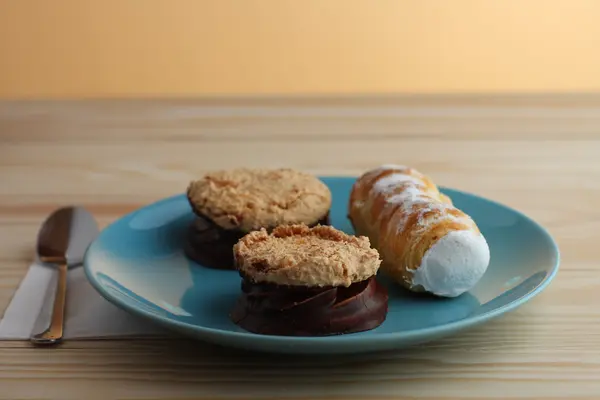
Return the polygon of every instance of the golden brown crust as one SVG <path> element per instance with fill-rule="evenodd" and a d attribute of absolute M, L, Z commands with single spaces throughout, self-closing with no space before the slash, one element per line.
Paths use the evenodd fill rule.
<path fill-rule="evenodd" d="M 373 246 L 378 249 L 383 259 L 381 268 L 402 285 L 414 291 L 423 290 L 413 285 L 413 274 L 420 266 L 425 252 L 450 231 L 467 230 L 479 233 L 477 226 L 469 216 L 453 206 L 450 198 L 442 194 L 430 178 L 411 168 L 391 165 L 370 170 L 356 181 L 351 192 L 349 204 L 349 216 L 357 234 L 368 236 Z"/>
<path fill-rule="evenodd" d="M 210 172 L 199 180 L 191 182 L 187 189 L 187 196 L 195 212 L 211 220 L 225 229 L 238 229 L 247 232 L 265 227 L 272 228 L 281 224 L 303 223 L 311 225 L 322 219 L 328 212 L 331 205 L 331 194 L 327 186 L 315 176 L 291 169 L 253 169 L 242 168 Z"/>
<path fill-rule="evenodd" d="M 381 262 L 377 250 L 371 248 L 368 238 L 348 235 L 330 226 L 318 226 L 310 228 L 304 224 L 287 226 L 279 226 L 270 234 L 264 229 L 247 234 L 234 247 L 234 255 L 236 266 L 242 275 L 258 282 L 267 282 L 284 285 L 309 286 L 349 286 L 353 283 L 364 280 L 376 274 Z"/>

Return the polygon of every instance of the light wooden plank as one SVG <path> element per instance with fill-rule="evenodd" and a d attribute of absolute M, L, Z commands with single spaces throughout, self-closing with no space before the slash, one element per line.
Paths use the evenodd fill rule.
<path fill-rule="evenodd" d="M 520 96 L 493 97 L 471 96 L 456 97 L 430 96 L 396 97 L 372 99 L 366 98 L 320 100 L 316 99 L 258 99 L 213 101 L 205 100 L 177 100 L 63 101 L 51 103 L 30 101 L 16 102 L 0 102 L 0 130 L 2 139 L 9 142 L 32 141 L 50 142 L 61 140 L 71 143 L 116 141 L 129 143 L 141 140 L 157 142 L 229 142 L 242 140 L 268 142 L 290 141 L 367 140 L 415 137 L 433 140 L 462 138 L 467 139 L 496 140 L 509 137 L 518 140 L 526 138 L 565 140 L 598 138 L 597 126 L 600 122 L 600 95 L 580 95 L 560 97 Z"/>

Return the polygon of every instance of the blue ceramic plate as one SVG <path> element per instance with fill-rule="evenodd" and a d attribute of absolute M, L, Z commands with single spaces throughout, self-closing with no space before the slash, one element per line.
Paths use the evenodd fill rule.
<path fill-rule="evenodd" d="M 297 337 L 271 336 L 248 333 L 231 322 L 228 315 L 240 291 L 240 278 L 237 272 L 209 269 L 188 260 L 182 252 L 184 233 L 193 216 L 184 194 L 168 198 L 124 216 L 105 229 L 90 247 L 85 258 L 85 271 L 92 285 L 109 301 L 130 312 L 187 335 L 218 344 L 262 351 L 292 353 L 352 353 L 400 348 L 446 336 L 496 317 L 525 303 L 543 290 L 557 273 L 559 261 L 558 247 L 546 230 L 524 215 L 503 205 L 467 193 L 442 188 L 443 192 L 451 197 L 456 205 L 472 216 L 487 239 L 491 253 L 491 263 L 485 275 L 471 291 L 452 299 L 445 299 L 412 295 L 380 276 L 389 289 L 389 311 L 386 321 L 376 329 L 361 333 L 324 337 Z M 348 198 L 354 178 L 328 177 L 323 179 L 333 193 L 332 224 L 337 228 L 352 234 L 352 228 L 346 216 Z"/>

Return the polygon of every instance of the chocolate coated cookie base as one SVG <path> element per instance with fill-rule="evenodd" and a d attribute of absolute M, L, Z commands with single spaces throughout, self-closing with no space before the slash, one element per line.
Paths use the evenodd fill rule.
<path fill-rule="evenodd" d="M 224 229 L 204 217 L 198 216 L 189 226 L 184 245 L 184 252 L 187 257 L 200 264 L 207 267 L 221 269 L 234 269 L 233 253 L 232 248 L 247 232 Z M 327 215 L 315 224 L 328 225 L 330 224 L 328 213 Z"/>
<path fill-rule="evenodd" d="M 388 306 L 388 298 L 387 289 L 381 285 L 373 277 L 367 280 L 355 283 L 348 287 L 309 288 L 260 283 L 253 283 L 246 279 L 242 280 L 242 292 L 230 316 L 233 322 L 245 330 L 259 334 L 293 336 L 323 336 L 359 332 L 373 329 L 380 325 L 386 318 Z"/>

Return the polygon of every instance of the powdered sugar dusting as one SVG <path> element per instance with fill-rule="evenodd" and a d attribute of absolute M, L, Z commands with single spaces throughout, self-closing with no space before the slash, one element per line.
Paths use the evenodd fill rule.
<path fill-rule="evenodd" d="M 364 207 L 365 203 L 365 202 L 361 200 L 357 200 L 354 205 L 355 207 L 360 208 Z"/>
<path fill-rule="evenodd" d="M 458 217 L 454 215 L 447 213 L 443 213 L 438 216 L 429 220 L 428 223 L 429 226 L 441 223 L 443 221 L 463 222 L 467 222 L 464 217 Z"/>
<path fill-rule="evenodd" d="M 416 186 L 408 186 L 401 192 L 390 197 L 385 201 L 389 204 L 397 204 L 401 205 L 401 218 L 396 227 L 396 232 L 399 233 L 403 231 L 409 218 L 413 211 L 413 207 L 418 204 L 428 204 L 433 200 Z"/>
<path fill-rule="evenodd" d="M 423 183 L 416 178 L 406 174 L 402 173 L 393 173 L 380 179 L 374 184 L 373 189 L 376 192 L 381 193 L 385 193 L 390 192 L 397 188 L 400 185 L 405 184 L 418 185 Z"/>
<path fill-rule="evenodd" d="M 445 211 L 454 207 L 451 205 L 440 201 L 424 190 L 423 181 L 419 178 L 406 173 L 396 172 L 381 178 L 374 185 L 371 192 L 390 196 L 385 198 L 386 204 L 383 209 L 396 205 L 400 205 L 401 218 L 395 226 L 396 234 L 403 232 L 411 215 L 417 212 L 417 224 L 416 228 L 420 231 L 426 229 L 432 225 L 447 220 L 460 221 L 460 218 L 445 212 Z M 376 223 L 380 223 L 384 217 L 389 217 L 386 212 L 381 212 Z M 439 211 L 439 215 L 428 218 L 423 216 L 433 211 Z M 390 165 L 379 167 L 382 169 L 388 166 L 394 169 L 407 167 Z M 398 193 L 394 193 L 401 185 L 403 189 Z M 391 233 L 392 226 L 387 227 Z"/>

